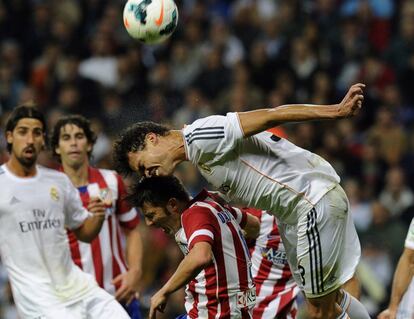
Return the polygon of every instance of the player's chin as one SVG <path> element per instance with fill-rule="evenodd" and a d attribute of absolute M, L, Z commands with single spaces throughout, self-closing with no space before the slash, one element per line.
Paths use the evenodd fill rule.
<path fill-rule="evenodd" d="M 157 176 L 169 176 L 173 174 L 174 172 L 174 168 L 172 167 L 159 167 L 156 172 L 157 174 Z"/>
<path fill-rule="evenodd" d="M 18 158 L 19 162 L 24 166 L 28 166 L 27 167 L 34 165 L 37 159 L 37 154 L 35 153 L 30 153 L 32 154 L 27 154 L 22 156 Z"/>

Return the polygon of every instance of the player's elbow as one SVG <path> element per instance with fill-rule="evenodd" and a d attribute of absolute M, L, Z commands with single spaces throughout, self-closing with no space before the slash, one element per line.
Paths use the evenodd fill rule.
<path fill-rule="evenodd" d="M 190 251 L 190 255 L 189 256 L 195 263 L 196 268 L 198 269 L 202 269 L 208 267 L 213 261 L 213 253 L 210 244 L 206 243 L 202 242 L 204 243 L 197 243 L 194 248 Z"/>
<path fill-rule="evenodd" d="M 260 222 L 258 218 L 257 217 L 250 214 L 248 214 L 248 218 L 247 223 L 244 229 L 246 238 L 251 239 L 255 239 L 259 236 L 260 230 Z"/>
<path fill-rule="evenodd" d="M 81 227 L 75 230 L 73 230 L 73 232 L 78 240 L 87 243 L 91 243 L 97 235 L 99 233 L 88 231 L 87 227 L 84 226 L 86 225 L 82 225 Z"/>
<path fill-rule="evenodd" d="M 209 266 L 213 261 L 213 256 L 212 252 L 209 252 L 204 254 L 200 256 L 199 255 L 198 264 L 199 268 L 205 268 Z"/>
<path fill-rule="evenodd" d="M 81 232 L 82 233 L 76 234 L 76 236 L 78 240 L 83 242 L 86 243 L 90 244 L 93 240 L 96 237 L 94 236 L 90 236 L 92 235 L 85 234 Z"/>

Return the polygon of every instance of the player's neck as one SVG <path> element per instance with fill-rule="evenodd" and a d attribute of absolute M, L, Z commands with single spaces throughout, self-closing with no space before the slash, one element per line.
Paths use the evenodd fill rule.
<path fill-rule="evenodd" d="M 72 183 L 75 187 L 79 187 L 87 185 L 89 176 L 88 175 L 89 161 L 85 161 L 83 164 L 78 167 L 73 167 L 68 165 L 64 163 L 62 163 L 63 170 L 66 175 L 68 176 Z"/>
<path fill-rule="evenodd" d="M 36 175 L 37 171 L 36 167 L 36 163 L 30 166 L 25 166 L 23 165 L 12 155 L 9 160 L 6 164 L 10 172 L 19 177 L 26 178 L 33 177 Z"/>
<path fill-rule="evenodd" d="M 173 156 L 175 164 L 177 165 L 182 162 L 186 160 L 187 160 L 186 155 L 182 131 L 178 130 L 173 130 L 169 133 L 170 135 L 170 151 Z"/>

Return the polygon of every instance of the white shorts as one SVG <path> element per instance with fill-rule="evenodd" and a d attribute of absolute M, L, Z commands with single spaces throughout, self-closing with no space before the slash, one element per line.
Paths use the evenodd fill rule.
<path fill-rule="evenodd" d="M 287 253 L 287 258 L 291 268 L 293 276 L 298 285 L 304 292 L 308 298 L 321 297 L 330 293 L 340 287 L 346 282 L 353 277 L 361 252 L 359 240 L 349 210 L 350 205 L 342 186 L 338 185 L 324 195 L 311 211 L 299 218 L 297 225 L 288 225 L 278 221 L 281 237 Z"/>
<path fill-rule="evenodd" d="M 114 298 L 114 297 L 99 287 L 95 287 L 81 300 L 72 304 L 57 306 L 46 309 L 42 315 L 32 319 L 55 319 L 59 318 L 70 319 L 97 319 L 95 318 L 104 319 L 126 319 L 130 318 L 126 311 L 124 309 Z"/>

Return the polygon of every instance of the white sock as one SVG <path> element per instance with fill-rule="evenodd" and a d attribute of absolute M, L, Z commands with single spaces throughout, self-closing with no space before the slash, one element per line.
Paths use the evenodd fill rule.
<path fill-rule="evenodd" d="M 353 319 L 370 319 L 370 317 L 367 311 L 361 303 L 355 298 L 348 293 L 346 291 L 342 290 L 344 296 L 342 300 L 339 305 L 341 308 L 343 312 L 342 313 L 338 318 L 338 319 L 347 318 L 345 315 L 344 317 L 341 315 L 348 314 L 348 318 Z"/>

